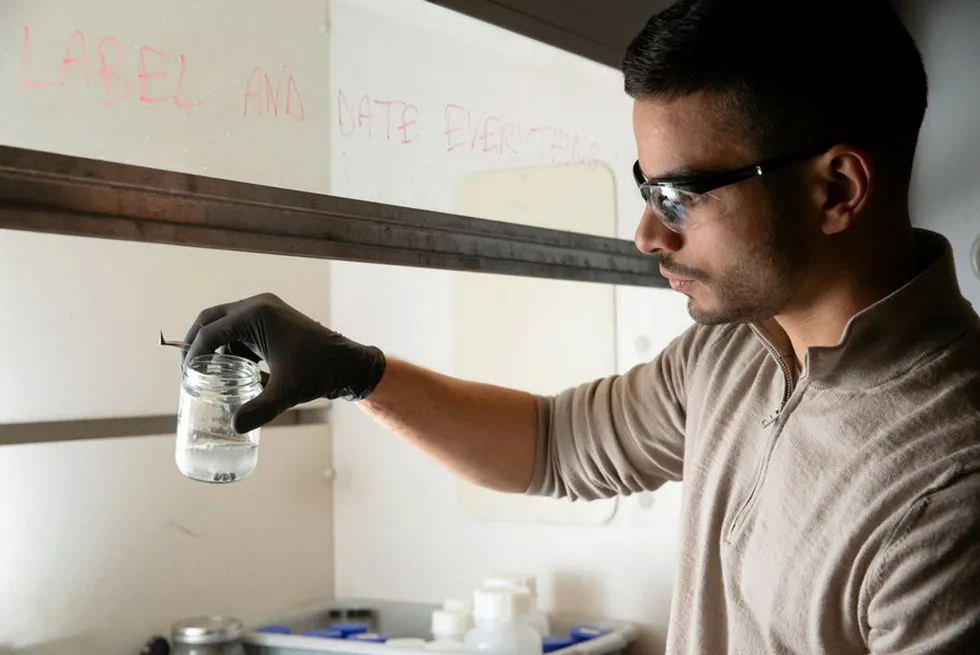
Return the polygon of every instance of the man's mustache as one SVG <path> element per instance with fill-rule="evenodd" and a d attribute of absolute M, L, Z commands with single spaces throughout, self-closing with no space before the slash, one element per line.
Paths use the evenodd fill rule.
<path fill-rule="evenodd" d="M 670 255 L 658 255 L 659 264 L 662 270 L 679 278 L 690 280 L 700 280 L 705 277 L 703 273 L 696 269 L 690 268 L 677 264 Z"/>

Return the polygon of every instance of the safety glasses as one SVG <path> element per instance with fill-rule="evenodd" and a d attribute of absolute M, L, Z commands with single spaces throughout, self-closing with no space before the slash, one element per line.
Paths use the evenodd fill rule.
<path fill-rule="evenodd" d="M 824 153 L 835 144 L 824 144 L 728 171 L 698 173 L 652 179 L 646 179 L 637 160 L 633 167 L 633 176 L 641 195 L 657 217 L 672 231 L 679 232 L 693 228 L 714 216 L 724 214 L 724 205 L 712 191 L 778 170 Z"/>

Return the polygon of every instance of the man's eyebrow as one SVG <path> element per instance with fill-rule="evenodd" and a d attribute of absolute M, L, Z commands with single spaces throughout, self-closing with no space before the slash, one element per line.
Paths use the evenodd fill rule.
<path fill-rule="evenodd" d="M 680 167 L 669 170 L 655 177 L 647 176 L 640 166 L 640 171 L 646 180 L 651 181 L 661 181 L 665 180 L 672 181 L 682 181 L 710 173 L 712 172 L 708 170 L 691 167 Z"/>
<path fill-rule="evenodd" d="M 657 179 L 661 179 L 680 180 L 694 177 L 706 174 L 710 172 L 706 169 L 702 169 L 691 167 L 683 167 L 667 171 L 658 177 Z"/>

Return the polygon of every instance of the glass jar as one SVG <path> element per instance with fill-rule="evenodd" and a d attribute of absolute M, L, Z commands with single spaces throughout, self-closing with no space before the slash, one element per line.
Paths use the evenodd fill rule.
<path fill-rule="evenodd" d="M 256 469 L 258 457 L 259 428 L 241 435 L 233 428 L 233 418 L 238 409 L 262 391 L 259 365 L 245 358 L 224 354 L 209 354 L 196 357 L 185 364 L 179 404 L 175 458 L 178 468 L 185 476 L 199 481 L 218 484 L 234 482 L 250 475 Z"/>
<path fill-rule="evenodd" d="M 170 655 L 246 655 L 241 639 L 244 633 L 243 625 L 238 620 L 228 617 L 212 616 L 186 619 L 175 624 L 172 629 Z"/>

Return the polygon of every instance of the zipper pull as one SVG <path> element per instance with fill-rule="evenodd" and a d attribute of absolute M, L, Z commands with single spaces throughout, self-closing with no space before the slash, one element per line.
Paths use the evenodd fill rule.
<path fill-rule="evenodd" d="M 767 417 L 762 420 L 762 427 L 767 428 L 775 423 L 778 419 L 783 408 L 779 408 Z"/>

